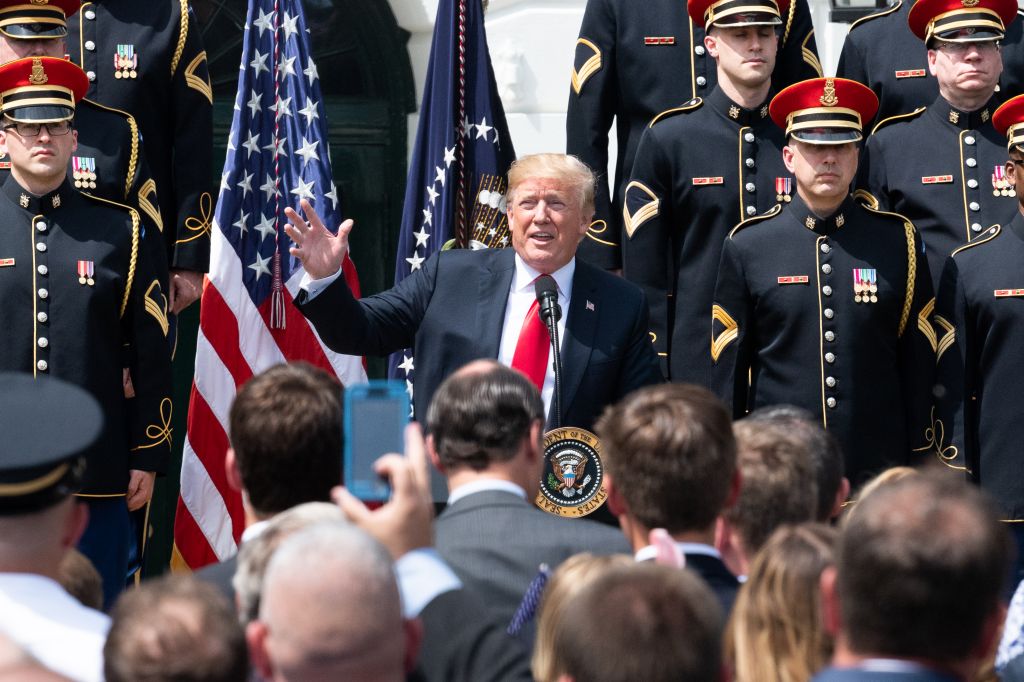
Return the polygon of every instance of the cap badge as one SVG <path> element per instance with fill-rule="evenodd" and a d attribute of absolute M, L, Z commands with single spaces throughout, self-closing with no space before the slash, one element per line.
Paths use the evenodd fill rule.
<path fill-rule="evenodd" d="M 961 0 L 962 6 L 966 8 L 971 8 L 977 6 L 981 0 Z"/>
<path fill-rule="evenodd" d="M 48 83 L 48 77 L 46 74 L 40 57 L 35 57 L 34 56 L 30 75 L 28 80 L 31 85 L 42 85 Z"/>
<path fill-rule="evenodd" d="M 830 107 L 836 106 L 839 101 L 836 92 L 833 78 L 827 78 L 825 82 L 823 93 L 819 101 L 823 106 Z"/>
<path fill-rule="evenodd" d="M 30 0 L 30 3 L 34 5 L 47 5 L 49 1 L 50 0 Z"/>

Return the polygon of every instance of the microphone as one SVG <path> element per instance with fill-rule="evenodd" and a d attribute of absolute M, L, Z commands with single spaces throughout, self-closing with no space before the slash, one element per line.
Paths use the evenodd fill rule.
<path fill-rule="evenodd" d="M 547 326 L 552 347 L 552 357 L 555 382 L 553 399 L 555 410 L 555 428 L 561 427 L 562 416 L 561 393 L 561 378 L 562 372 L 557 322 L 561 317 L 561 310 L 557 296 L 557 284 L 550 275 L 542 274 L 535 281 L 535 292 L 538 303 L 538 314 L 540 318 Z"/>
<path fill-rule="evenodd" d="M 543 274 L 539 276 L 535 281 L 535 292 L 537 300 L 539 304 L 539 315 L 542 321 L 550 326 L 552 317 L 555 323 L 561 318 L 561 311 L 558 301 L 556 283 L 550 275 Z"/>

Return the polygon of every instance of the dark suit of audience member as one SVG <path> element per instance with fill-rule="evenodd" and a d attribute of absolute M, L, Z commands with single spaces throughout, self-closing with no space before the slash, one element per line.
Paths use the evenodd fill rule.
<path fill-rule="evenodd" d="M 486 601 L 491 612 L 508 624 L 542 563 L 552 569 L 574 553 L 629 553 L 629 545 L 616 529 L 586 520 L 558 518 L 533 506 L 545 464 L 541 440 L 543 425 L 543 405 L 538 390 L 525 375 L 492 361 L 478 361 L 464 367 L 440 385 L 428 414 L 428 448 L 436 466 L 446 476 L 451 493 L 448 506 L 435 522 L 435 543 L 440 554 L 467 586 L 477 591 Z"/>

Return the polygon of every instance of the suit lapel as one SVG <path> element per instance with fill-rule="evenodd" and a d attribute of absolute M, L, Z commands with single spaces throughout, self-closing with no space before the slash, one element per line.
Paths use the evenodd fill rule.
<path fill-rule="evenodd" d="M 481 343 L 480 357 L 497 358 L 499 349 L 505 311 L 514 272 L 514 251 L 509 248 L 494 251 L 482 266 L 482 272 L 479 284 L 477 305 L 478 317 L 478 337 Z"/>
<path fill-rule="evenodd" d="M 577 258 L 572 293 L 561 350 L 562 362 L 562 392 L 563 422 L 571 412 L 571 407 L 585 370 L 589 364 L 590 357 L 597 326 L 600 301 L 597 286 L 590 267 Z M 564 422 L 562 426 L 573 426 Z"/>

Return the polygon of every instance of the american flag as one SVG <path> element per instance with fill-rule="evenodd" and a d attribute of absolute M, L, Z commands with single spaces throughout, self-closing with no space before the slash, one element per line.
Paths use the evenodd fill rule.
<path fill-rule="evenodd" d="M 328 350 L 292 303 L 304 270 L 287 252 L 290 241 L 283 231 L 285 207 L 298 207 L 301 198 L 311 201 L 328 227 L 341 223 L 340 203 L 330 170 L 327 130 L 316 66 L 312 59 L 300 0 L 249 0 L 237 97 L 211 235 L 211 265 L 201 301 L 200 325 L 174 533 L 173 567 L 196 568 L 234 555 L 244 524 L 240 496 L 226 485 L 224 459 L 228 444 L 228 411 L 237 389 L 255 373 L 288 360 L 304 360 L 333 373 L 346 385 L 367 379 L 360 358 L 340 355 Z M 350 287 L 358 296 L 358 282 L 351 261 L 343 267 Z"/>
<path fill-rule="evenodd" d="M 395 284 L 414 272 L 435 251 L 453 246 L 478 248 L 510 246 L 505 211 L 506 172 L 515 155 L 489 57 L 481 0 L 439 0 L 417 134 L 407 181 L 402 223 L 396 260 Z M 390 377 L 404 381 L 411 398 L 415 366 L 413 348 L 390 356 Z"/>

